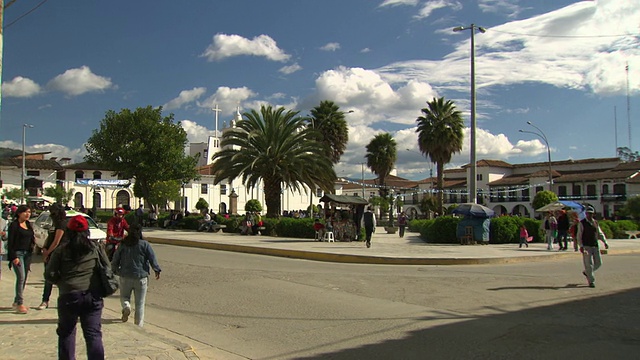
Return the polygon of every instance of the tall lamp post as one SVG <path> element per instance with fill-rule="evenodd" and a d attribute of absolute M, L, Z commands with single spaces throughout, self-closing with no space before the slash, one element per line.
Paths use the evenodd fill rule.
<path fill-rule="evenodd" d="M 476 100 L 475 77 L 475 32 L 485 33 L 486 29 L 471 23 L 471 26 L 460 26 L 453 28 L 454 33 L 466 30 L 471 30 L 471 53 L 470 58 L 471 66 L 470 70 L 471 84 L 471 124 L 470 135 L 471 139 L 470 150 L 470 156 L 471 170 L 469 188 L 468 190 L 470 199 L 472 203 L 477 203 L 477 182 L 476 137 Z"/>
<path fill-rule="evenodd" d="M 523 133 L 527 133 L 535 135 L 542 139 L 544 141 L 547 148 L 548 158 L 548 173 L 549 191 L 553 191 L 552 188 L 553 181 L 552 176 L 551 157 L 550 152 L 550 148 L 548 140 L 546 136 L 542 130 L 538 127 L 534 125 L 531 121 L 527 121 L 527 124 L 537 129 L 537 132 L 533 131 L 519 130 L 519 132 Z"/>
<path fill-rule="evenodd" d="M 22 149 L 22 158 L 21 181 L 21 204 L 25 204 L 25 184 L 24 186 L 25 178 L 26 156 L 25 150 L 26 134 L 26 129 L 28 128 L 32 128 L 35 126 L 28 124 L 23 124 Z"/>

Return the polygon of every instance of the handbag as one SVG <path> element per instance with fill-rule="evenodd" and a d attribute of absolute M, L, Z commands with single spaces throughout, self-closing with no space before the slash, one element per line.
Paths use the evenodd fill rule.
<path fill-rule="evenodd" d="M 118 277 L 114 274 L 111 268 L 108 264 L 103 263 L 106 254 L 102 253 L 102 249 L 98 246 L 96 247 L 96 251 L 98 258 L 96 266 L 98 270 L 100 277 L 100 295 L 103 297 L 107 297 L 114 294 L 118 290 L 119 286 L 119 281 Z"/>

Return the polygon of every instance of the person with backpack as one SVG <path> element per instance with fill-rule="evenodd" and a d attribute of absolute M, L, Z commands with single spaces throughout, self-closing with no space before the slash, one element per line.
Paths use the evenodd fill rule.
<path fill-rule="evenodd" d="M 101 320 L 104 303 L 102 295 L 102 284 L 99 271 L 96 271 L 101 258 L 106 267 L 110 265 L 106 253 L 96 242 L 89 239 L 89 226 L 85 216 L 77 215 L 68 220 L 65 235 L 68 241 L 54 250 L 45 268 L 45 280 L 58 286 L 59 294 L 57 303 L 58 313 L 58 324 L 56 332 L 58 336 L 58 359 L 76 359 L 76 329 L 79 318 L 86 344 L 87 359 L 96 360 L 104 359 L 104 348 L 102 339 Z"/>

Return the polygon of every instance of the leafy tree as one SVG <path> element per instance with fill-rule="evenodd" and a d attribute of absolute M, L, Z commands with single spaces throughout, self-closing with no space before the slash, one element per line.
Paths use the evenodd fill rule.
<path fill-rule="evenodd" d="M 372 206 L 379 207 L 381 213 L 385 213 L 389 211 L 390 207 L 390 202 L 388 197 L 374 196 L 369 199 L 369 202 Z"/>
<path fill-rule="evenodd" d="M 55 198 L 56 202 L 60 204 L 65 205 L 72 199 L 75 191 L 75 189 L 66 190 L 61 186 L 58 185 L 54 186 L 50 186 L 44 189 L 44 195 L 46 196 Z"/>
<path fill-rule="evenodd" d="M 417 118 L 418 145 L 421 152 L 425 157 L 429 157 L 431 161 L 436 163 L 437 173 L 438 205 L 438 209 L 442 209 L 444 201 L 443 185 L 444 181 L 444 165 L 450 162 L 453 154 L 462 151 L 463 131 L 464 125 L 461 112 L 457 110 L 455 104 L 450 100 L 445 101 L 443 97 L 437 99 L 434 97 L 432 101 L 428 102 L 426 108 L 421 109 L 423 115 Z M 444 212 L 439 210 L 441 214 Z"/>
<path fill-rule="evenodd" d="M 157 182 L 173 180 L 187 182 L 198 177 L 196 170 L 197 158 L 185 155 L 184 149 L 187 144 L 187 134 L 179 123 L 173 123 L 173 113 L 166 117 L 162 117 L 162 107 L 154 108 L 148 106 L 144 108 L 138 108 L 134 111 L 123 109 L 118 113 L 112 110 L 107 111 L 98 129 L 93 131 L 85 146 L 88 152 L 84 159 L 90 163 L 97 164 L 113 171 L 118 177 L 128 179 L 135 179 L 134 194 L 138 197 L 144 198 L 146 202 L 152 204 L 152 189 Z"/>
<path fill-rule="evenodd" d="M 24 193 L 21 188 L 14 188 L 10 189 L 3 189 L 2 194 L 3 197 L 10 200 L 15 200 L 19 201 L 25 197 L 27 193 L 25 189 Z"/>
<path fill-rule="evenodd" d="M 245 203 L 245 211 L 252 212 L 262 212 L 262 206 L 260 202 L 256 199 L 251 199 Z"/>
<path fill-rule="evenodd" d="M 331 101 L 321 101 L 320 105 L 311 110 L 312 116 L 310 126 L 319 131 L 321 135 L 320 141 L 325 145 L 325 150 L 327 155 L 335 165 L 338 163 L 346 148 L 348 141 L 348 128 L 343 111 L 340 111 L 338 106 Z"/>
<path fill-rule="evenodd" d="M 438 202 L 437 198 L 429 194 L 424 196 L 421 198 L 419 206 L 420 211 L 424 214 L 429 214 L 429 212 L 434 212 L 438 211 Z"/>
<path fill-rule="evenodd" d="M 174 180 L 170 180 L 166 181 L 159 181 L 152 184 L 150 192 L 150 196 L 147 200 L 148 204 L 156 205 L 160 205 L 164 209 L 168 209 L 168 202 L 172 201 L 176 202 L 180 200 L 181 196 L 180 189 L 181 191 L 181 182 Z"/>
<path fill-rule="evenodd" d="M 311 214 L 312 211 L 314 215 L 316 216 L 314 217 L 320 217 L 320 210 L 318 206 L 312 204 L 307 207 L 307 213 Z"/>
<path fill-rule="evenodd" d="M 640 196 L 633 196 L 635 197 L 630 197 L 626 202 L 624 207 L 621 212 L 624 215 L 628 215 L 634 218 L 635 219 L 640 219 Z"/>
<path fill-rule="evenodd" d="M 366 153 L 367 165 L 378 177 L 377 181 L 380 186 L 380 196 L 386 199 L 390 195 L 389 190 L 386 186 L 386 178 L 393 169 L 397 158 L 397 143 L 389 133 L 383 133 L 375 136 L 366 147 Z M 393 220 L 392 207 L 389 207 L 389 217 L 391 223 Z M 393 203 L 393 198 L 391 198 L 387 201 L 391 204 Z"/>
<path fill-rule="evenodd" d="M 558 197 L 557 196 L 554 192 L 546 190 L 537 193 L 534 197 L 532 204 L 533 210 L 538 209 L 553 202 L 558 201 Z"/>
<path fill-rule="evenodd" d="M 615 150 L 617 150 L 618 157 L 620 157 L 623 162 L 632 162 L 640 160 L 640 155 L 637 151 L 633 152 L 630 148 L 626 147 L 619 147 Z"/>
<path fill-rule="evenodd" d="M 306 124 L 307 120 L 298 116 L 298 112 L 287 111 L 282 107 L 274 109 L 270 106 L 262 106 L 259 113 L 255 109 L 243 114 L 244 119 L 236 123 L 236 127 L 224 133 L 221 143 L 222 150 L 214 154 L 211 172 L 215 177 L 216 184 L 225 181 L 231 181 L 239 176 L 246 187 L 254 187 L 261 180 L 264 187 L 267 217 L 278 217 L 281 212 L 281 196 L 283 187 L 296 191 L 305 191 L 318 187 L 327 192 L 332 192 L 336 175 L 330 159 L 325 156 L 324 147 L 317 139 L 316 130 L 309 128 Z"/>
<path fill-rule="evenodd" d="M 195 208 L 201 212 L 206 211 L 209 207 L 209 205 L 207 201 L 203 198 L 199 198 L 195 206 Z"/>

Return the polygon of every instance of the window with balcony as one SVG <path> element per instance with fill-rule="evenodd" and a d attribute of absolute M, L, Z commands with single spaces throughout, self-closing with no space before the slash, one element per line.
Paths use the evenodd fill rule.
<path fill-rule="evenodd" d="M 208 194 L 208 184 L 204 183 L 202 184 L 201 185 L 201 194 Z"/>
<path fill-rule="evenodd" d="M 225 185 L 220 185 L 220 194 L 223 195 L 227 195 L 227 186 Z"/>
<path fill-rule="evenodd" d="M 536 186 L 535 191 L 537 193 L 542 191 L 545 189 L 541 186 Z"/>
<path fill-rule="evenodd" d="M 587 199 L 593 200 L 597 199 L 596 192 L 596 185 L 594 184 L 588 184 L 586 190 Z"/>
<path fill-rule="evenodd" d="M 613 187 L 613 192 L 615 196 L 615 200 L 618 201 L 626 201 L 626 185 L 624 184 L 614 184 Z"/>
<path fill-rule="evenodd" d="M 84 172 L 82 171 L 76 171 L 75 174 L 75 180 L 82 179 L 84 176 Z"/>
<path fill-rule="evenodd" d="M 94 171 L 93 174 L 93 179 L 101 179 L 101 175 L 103 174 L 99 171 Z"/>
<path fill-rule="evenodd" d="M 528 188 L 524 189 L 523 189 L 521 193 L 522 199 L 522 201 L 529 201 L 530 199 L 530 189 Z"/>
<path fill-rule="evenodd" d="M 576 199 L 580 198 L 582 195 L 581 189 L 581 185 L 577 184 L 574 184 L 572 187 L 572 196 Z"/>

